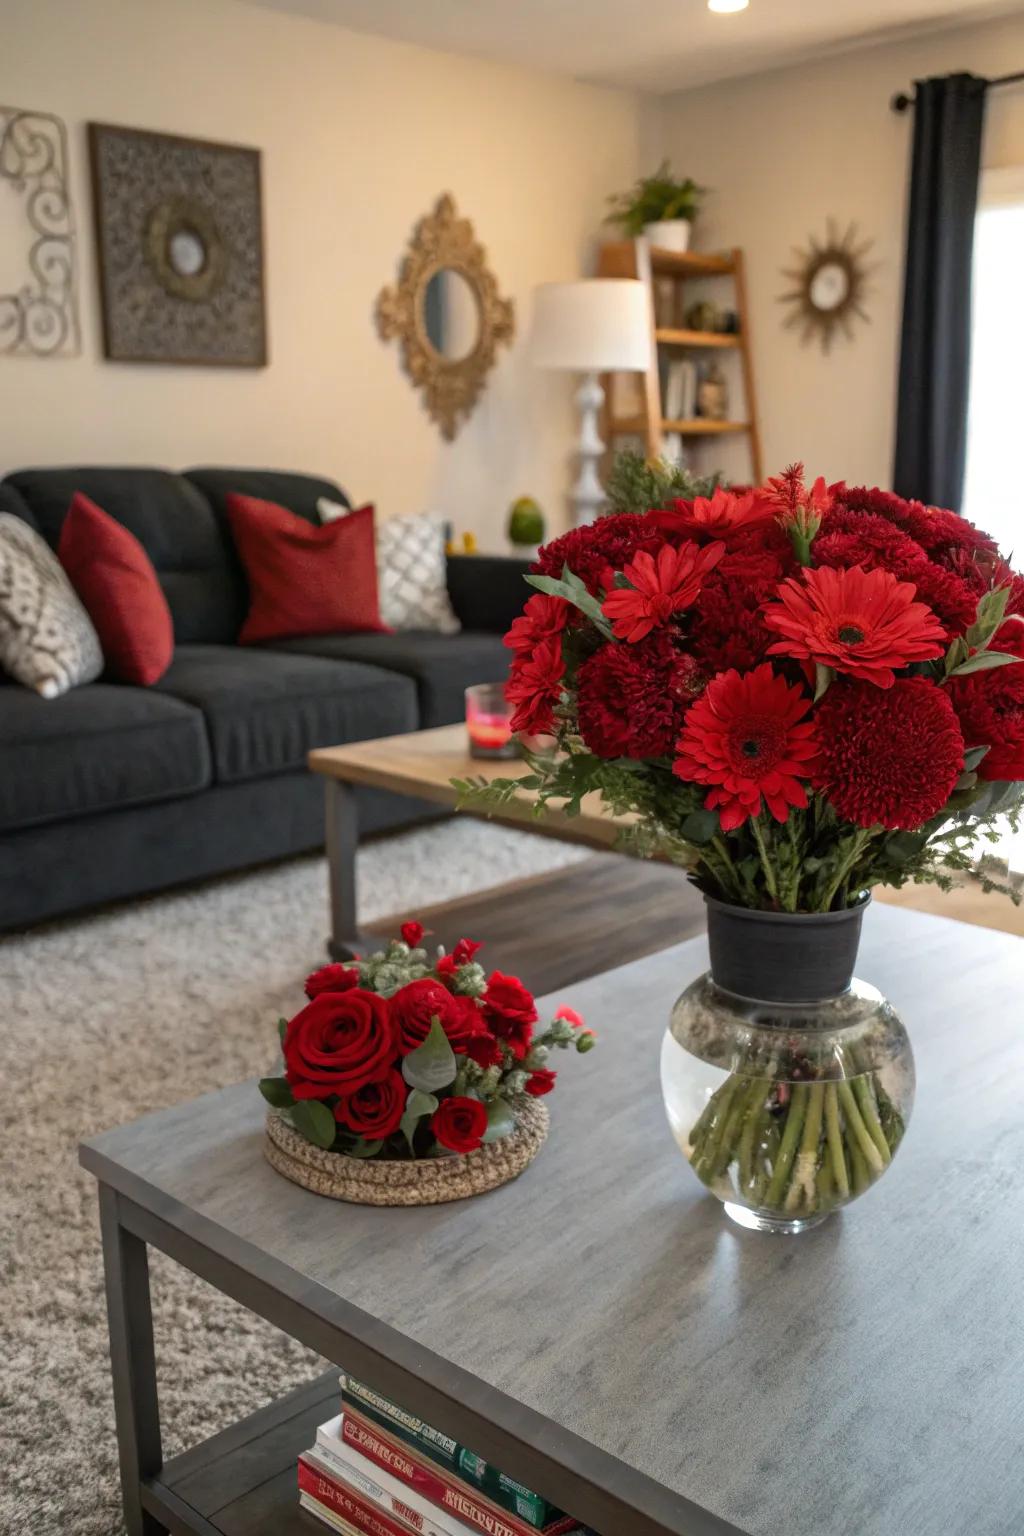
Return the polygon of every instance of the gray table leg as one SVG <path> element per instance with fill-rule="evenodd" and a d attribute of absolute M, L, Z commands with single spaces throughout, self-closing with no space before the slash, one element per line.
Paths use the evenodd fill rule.
<path fill-rule="evenodd" d="M 141 1506 L 141 1480 L 156 1475 L 162 1467 L 162 1456 L 150 1298 L 147 1248 L 143 1241 L 120 1225 L 117 1192 L 101 1183 L 99 1195 L 114 1400 L 125 1522 L 129 1536 L 165 1536 L 166 1528 Z"/>
<path fill-rule="evenodd" d="M 343 961 L 374 949 L 374 942 L 359 932 L 358 921 L 356 862 L 358 846 L 358 818 L 353 785 L 327 776 L 325 780 L 325 824 L 331 918 L 331 931 L 327 945 L 332 960 Z"/>

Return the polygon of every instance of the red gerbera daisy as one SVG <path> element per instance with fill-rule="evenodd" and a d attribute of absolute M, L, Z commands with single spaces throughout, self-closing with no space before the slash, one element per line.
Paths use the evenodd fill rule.
<path fill-rule="evenodd" d="M 530 734 L 545 734 L 552 731 L 554 723 L 554 708 L 560 702 L 565 668 L 560 637 L 542 640 L 531 653 L 519 653 L 515 658 L 505 692 L 507 700 L 516 706 L 511 722 L 512 730 Z"/>
<path fill-rule="evenodd" d="M 656 557 L 642 550 L 622 571 L 631 586 L 611 591 L 603 605 L 603 613 L 613 621 L 613 632 L 620 639 L 636 643 L 677 613 L 690 606 L 698 594 L 705 576 L 714 567 L 725 552 L 724 543 L 714 543 L 702 548 L 689 541 L 677 549 L 665 543 L 658 552 Z"/>
<path fill-rule="evenodd" d="M 565 628 L 569 614 L 569 606 L 564 599 L 544 593 L 538 592 L 526 602 L 522 615 L 514 620 L 504 638 L 504 645 L 517 652 L 531 652 L 541 640 L 559 637 Z"/>
<path fill-rule="evenodd" d="M 766 521 L 772 516 L 772 508 L 756 490 L 740 495 L 717 487 L 710 499 L 697 497 L 691 501 L 676 500 L 669 509 L 649 513 L 650 520 L 667 532 L 684 534 L 690 538 L 728 539 L 739 531 Z"/>
<path fill-rule="evenodd" d="M 806 807 L 807 797 L 803 779 L 817 751 L 815 725 L 804 719 L 812 705 L 807 695 L 764 663 L 745 675 L 732 670 L 716 677 L 689 711 L 678 743 L 673 772 L 682 779 L 714 786 L 705 802 L 706 808 L 719 810 L 722 829 L 729 832 L 761 812 L 762 798 L 775 820 L 787 821 L 790 807 Z"/>
<path fill-rule="evenodd" d="M 604 758 L 662 756 L 671 753 L 687 709 L 705 681 L 694 658 L 677 650 L 669 631 L 659 629 L 635 645 L 623 645 L 610 640 L 580 665 L 577 675 L 577 710 L 580 733 L 589 750 Z"/>
<path fill-rule="evenodd" d="M 813 788 L 827 798 L 840 817 L 860 827 L 882 826 L 890 830 L 917 830 L 945 805 L 964 767 L 964 743 L 957 718 L 946 691 L 924 677 L 898 679 L 884 692 L 867 683 L 845 679 L 835 681 L 815 709 L 820 744 L 819 753 L 810 770 Z"/>
<path fill-rule="evenodd" d="M 915 585 L 901 582 L 883 568 L 867 571 L 858 566 L 849 569 L 809 568 L 802 571 L 800 579 L 788 578 L 778 589 L 779 602 L 765 608 L 764 622 L 784 638 L 770 647 L 770 653 L 810 660 L 885 688 L 892 687 L 895 669 L 917 660 L 932 659 L 942 654 L 944 637 L 943 625 L 926 605 L 916 601 Z"/>

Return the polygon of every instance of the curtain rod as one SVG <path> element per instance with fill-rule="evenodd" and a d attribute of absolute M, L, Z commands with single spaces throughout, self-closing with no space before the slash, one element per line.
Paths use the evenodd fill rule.
<path fill-rule="evenodd" d="M 915 104 L 915 97 L 904 92 L 900 92 L 893 96 L 890 103 L 891 109 L 898 113 L 904 113 Z M 1024 81 L 1024 71 L 995 78 L 984 83 L 988 89 L 1016 83 Z"/>

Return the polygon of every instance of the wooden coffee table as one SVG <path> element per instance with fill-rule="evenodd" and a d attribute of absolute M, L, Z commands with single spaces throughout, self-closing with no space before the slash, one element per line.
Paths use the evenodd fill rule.
<path fill-rule="evenodd" d="M 264 1104 L 252 1082 L 161 1112 L 82 1144 L 81 1163 L 99 1179 L 117 1427 L 129 1535 L 309 1536 L 318 1527 L 299 1509 L 294 1461 L 337 1407 L 336 1371 L 164 1465 L 161 1449 L 147 1260 L 149 1245 L 558 1503 L 605 1536 L 1009 1536 L 1024 1529 L 1024 1462 L 1020 1454 L 1024 1337 L 1020 1325 L 1024 1134 L 1019 1092 L 1024 1066 L 1019 1000 L 1024 948 L 1020 938 L 881 906 L 868 911 L 858 972 L 882 988 L 906 1017 L 918 1060 L 919 1100 L 894 1168 L 861 1202 L 794 1239 L 735 1229 L 685 1165 L 663 1116 L 658 1077 L 660 1039 L 674 997 L 707 963 L 701 938 L 581 984 L 563 996 L 598 1030 L 600 1048 L 567 1064 L 552 1104 L 552 1133 L 535 1164 L 516 1182 L 477 1199 L 421 1209 L 373 1209 L 333 1203 L 286 1182 L 262 1158 Z"/>
<path fill-rule="evenodd" d="M 366 950 L 369 936 L 359 930 L 356 861 L 359 833 L 354 787 L 362 785 L 428 801 L 454 809 L 459 797 L 450 780 L 480 776 L 490 779 L 514 777 L 529 772 L 523 760 L 497 761 L 470 757 L 465 726 L 461 724 L 312 751 L 308 759 L 310 768 L 325 779 L 326 844 L 329 868 L 331 934 L 327 945 L 333 958 L 341 960 Z M 603 850 L 612 847 L 627 819 L 609 815 L 598 794 L 585 797 L 580 816 L 567 817 L 556 808 L 536 817 L 536 797 L 526 791 L 513 801 L 489 810 L 471 807 L 465 812 Z"/>

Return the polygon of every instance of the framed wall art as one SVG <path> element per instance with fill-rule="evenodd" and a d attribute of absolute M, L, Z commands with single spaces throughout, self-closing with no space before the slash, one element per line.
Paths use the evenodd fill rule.
<path fill-rule="evenodd" d="M 91 122 L 89 134 L 105 357 L 118 361 L 260 367 L 267 362 L 260 154 L 259 150 Z"/>
<path fill-rule="evenodd" d="M 81 351 L 77 301 L 76 244 L 69 189 L 66 133 L 62 120 L 48 113 L 0 107 L 0 355 L 48 358 L 75 356 Z"/>

